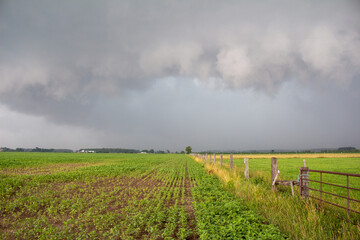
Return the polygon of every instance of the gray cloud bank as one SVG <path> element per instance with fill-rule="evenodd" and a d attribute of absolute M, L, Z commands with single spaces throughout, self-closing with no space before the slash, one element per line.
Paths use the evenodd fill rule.
<path fill-rule="evenodd" d="M 44 116 L 54 122 L 77 125 L 99 126 L 101 117 L 96 116 L 103 110 L 89 113 L 89 106 L 95 108 L 114 99 L 126 100 L 134 91 L 141 92 L 148 91 L 160 79 L 174 77 L 181 81 L 185 79 L 196 79 L 202 86 L 218 89 L 250 90 L 274 96 L 285 83 L 294 81 L 301 86 L 317 89 L 338 88 L 342 91 L 356 91 L 360 77 L 360 1 L 278 1 L 83 1 L 0 1 L 0 102 L 14 110 L 34 115 Z M 127 120 L 133 121 L 132 117 L 115 113 L 125 125 Z M 103 109 L 110 110 L 107 104 Z"/>

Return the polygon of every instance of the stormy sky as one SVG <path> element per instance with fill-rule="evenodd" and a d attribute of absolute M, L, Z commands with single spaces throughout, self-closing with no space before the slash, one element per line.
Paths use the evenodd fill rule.
<path fill-rule="evenodd" d="M 295 1 L 174 1 L 168 0 L 130 1 L 80 1 L 0 0 L 0 146 L 15 147 L 78 148 L 89 147 L 116 147 L 141 149 L 182 150 L 189 144 L 196 151 L 206 150 L 295 149 L 352 146 L 360 149 L 360 1 L 303 0 Z"/>

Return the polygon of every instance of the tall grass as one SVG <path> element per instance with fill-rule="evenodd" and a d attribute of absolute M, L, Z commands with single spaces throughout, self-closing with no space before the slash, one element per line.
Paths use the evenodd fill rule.
<path fill-rule="evenodd" d="M 324 208 L 319 208 L 313 201 L 305 201 L 298 196 L 292 196 L 286 191 L 281 191 L 275 192 L 271 190 L 270 183 L 270 176 L 261 171 L 253 172 L 250 180 L 245 180 L 243 176 L 243 171 L 235 166 L 234 170 L 230 171 L 227 167 L 220 167 L 219 162 L 214 165 L 210 164 L 204 164 L 202 159 L 196 157 L 195 160 L 204 165 L 209 172 L 216 175 L 223 183 L 225 187 L 232 191 L 243 200 L 246 205 L 255 210 L 267 218 L 269 222 L 277 226 L 292 239 L 360 239 L 360 221 L 356 225 L 350 224 L 343 220 L 338 218 L 335 213 L 339 210 L 330 207 Z"/>

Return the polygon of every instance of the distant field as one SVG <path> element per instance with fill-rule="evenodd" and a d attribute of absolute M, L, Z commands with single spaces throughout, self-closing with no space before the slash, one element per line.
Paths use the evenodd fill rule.
<path fill-rule="evenodd" d="M 0 239 L 131 239 L 245 239 L 281 239 L 285 237 L 278 228 L 271 224 L 263 217 L 246 207 L 241 200 L 224 188 L 218 179 L 208 174 L 203 167 L 188 156 L 171 154 L 78 154 L 41 153 L 0 153 Z"/>

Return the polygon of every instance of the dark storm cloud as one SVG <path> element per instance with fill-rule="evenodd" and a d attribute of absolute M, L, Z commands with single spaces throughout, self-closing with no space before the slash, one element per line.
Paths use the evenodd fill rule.
<path fill-rule="evenodd" d="M 295 81 L 298 86 L 304 86 L 317 92 L 326 91 L 325 100 L 333 93 L 343 98 L 352 91 L 355 97 L 345 100 L 348 105 L 358 101 L 360 70 L 360 6 L 358 1 L 280 1 L 72 1 L 0 1 L 0 102 L 13 110 L 44 117 L 54 122 L 105 129 L 128 125 L 133 127 L 119 127 L 119 134 L 138 131 L 154 137 L 156 133 L 144 129 L 171 126 L 177 120 L 166 115 L 162 116 L 171 106 L 165 108 L 166 102 L 162 98 L 156 105 L 152 104 L 156 96 L 150 97 L 149 107 L 144 108 L 145 101 L 132 99 L 135 93 L 151 95 L 152 88 L 159 81 L 166 85 L 168 77 L 174 77 L 179 81 L 189 81 L 183 79 L 195 79 L 203 89 L 233 89 L 244 94 L 243 90 L 275 97 L 284 84 Z M 350 114 L 349 118 L 353 119 L 360 116 Z M 151 116 L 149 121 L 143 120 L 146 116 Z M 340 89 L 335 91 L 325 89 Z"/>

